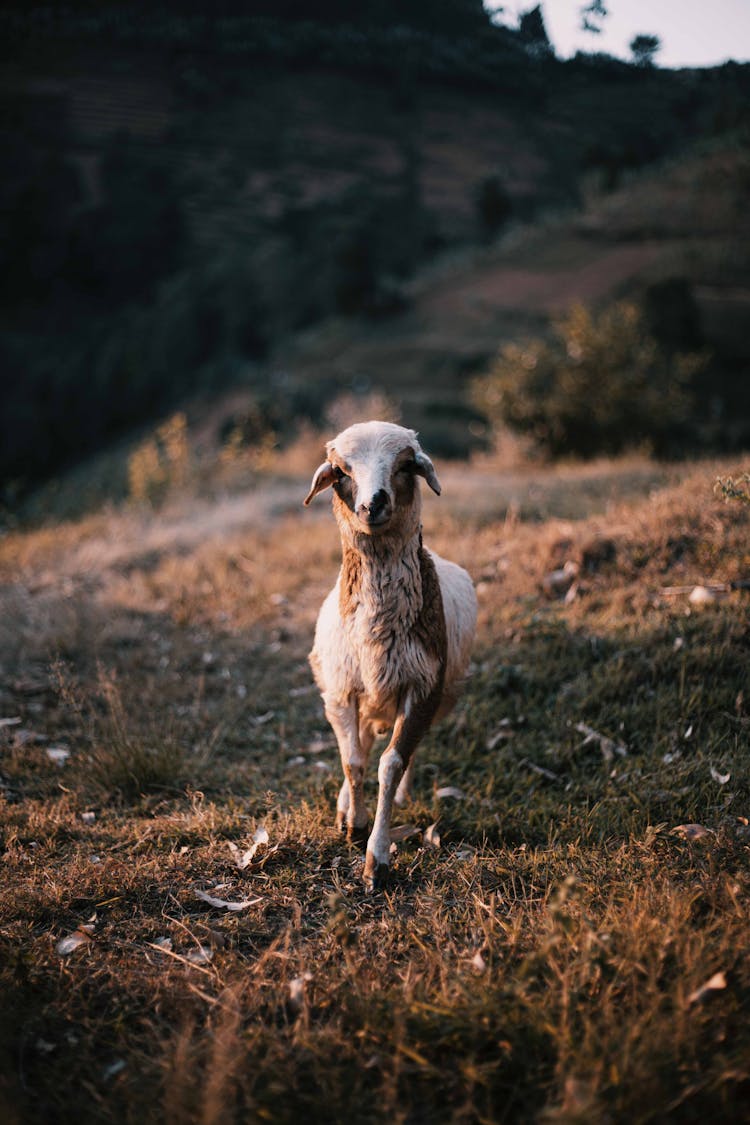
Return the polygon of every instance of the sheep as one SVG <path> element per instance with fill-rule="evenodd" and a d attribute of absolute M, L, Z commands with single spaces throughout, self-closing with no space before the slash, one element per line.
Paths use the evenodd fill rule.
<path fill-rule="evenodd" d="M 368 892 L 386 885 L 390 866 L 390 826 L 393 803 L 403 804 L 410 795 L 414 751 L 433 721 L 451 711 L 467 671 L 476 622 L 477 603 L 472 580 L 466 571 L 422 546 L 420 476 L 438 496 L 442 491 L 433 464 L 422 450 L 415 431 L 380 420 L 351 425 L 326 445 L 327 457 L 314 474 L 305 506 L 322 490 L 333 488 L 332 506 L 341 536 L 342 563 L 337 582 L 321 606 L 309 661 L 338 744 L 345 777 L 337 801 L 336 827 L 352 841 L 366 844 L 364 880 Z M 376 737 L 387 733 L 393 731 L 379 762 L 377 808 L 371 833 L 364 798 L 364 780 L 368 756 Z"/>

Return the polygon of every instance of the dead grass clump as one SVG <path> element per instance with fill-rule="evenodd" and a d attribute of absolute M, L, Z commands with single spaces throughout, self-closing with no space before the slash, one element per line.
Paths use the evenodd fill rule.
<path fill-rule="evenodd" d="M 159 728 L 158 719 L 169 719 L 164 716 L 157 717 L 149 711 L 142 715 L 137 712 L 133 703 L 127 708 L 115 674 L 99 665 L 94 693 L 88 698 L 67 674 L 62 666 L 57 665 L 58 685 L 63 702 L 78 719 L 78 732 L 85 746 L 84 756 L 78 767 L 79 780 L 85 788 L 92 787 L 102 797 L 118 796 L 126 800 L 132 800 L 149 791 L 165 789 L 172 791 L 178 790 L 185 776 L 186 760 L 184 750 L 171 730 Z"/>

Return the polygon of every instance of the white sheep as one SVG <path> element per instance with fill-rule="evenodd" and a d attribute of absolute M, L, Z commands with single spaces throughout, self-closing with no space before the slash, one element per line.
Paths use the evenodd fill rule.
<path fill-rule="evenodd" d="M 441 490 L 432 462 L 422 450 L 414 431 L 386 422 L 374 421 L 352 425 L 327 444 L 327 458 L 314 474 L 306 505 L 323 489 L 333 488 L 333 507 L 342 541 L 342 564 L 338 580 L 320 609 L 310 663 L 340 749 L 345 780 L 338 796 L 336 824 L 352 840 L 367 842 L 364 881 L 370 891 L 382 886 L 387 880 L 390 862 L 390 825 L 393 801 L 400 804 L 408 797 L 415 749 L 434 719 L 450 711 L 467 670 L 476 621 L 476 596 L 468 572 L 423 547 L 420 521 L 421 499 L 417 476 L 422 476 L 437 495 Z M 378 765 L 379 793 L 374 824 L 368 839 L 368 815 L 364 801 L 364 780 L 368 755 L 376 736 L 393 731 Z"/>

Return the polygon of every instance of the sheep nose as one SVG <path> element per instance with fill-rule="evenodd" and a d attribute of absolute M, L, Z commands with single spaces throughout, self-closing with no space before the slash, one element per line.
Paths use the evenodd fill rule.
<path fill-rule="evenodd" d="M 365 522 L 371 523 L 378 520 L 388 508 L 389 502 L 388 493 L 383 489 L 379 489 L 371 498 L 368 503 L 364 503 L 359 506 L 358 513 Z"/>
<path fill-rule="evenodd" d="M 368 504 L 363 504 L 362 508 L 372 516 L 378 515 L 388 503 L 388 493 L 384 490 L 380 488 L 372 497 Z"/>

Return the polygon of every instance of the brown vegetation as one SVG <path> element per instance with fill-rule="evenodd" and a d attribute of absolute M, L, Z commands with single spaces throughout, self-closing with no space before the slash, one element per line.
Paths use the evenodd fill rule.
<path fill-rule="evenodd" d="M 9 1121 L 312 1121 L 683 1120 L 731 1115 L 748 1088 L 748 836 L 747 593 L 729 586 L 749 576 L 748 508 L 713 495 L 715 475 L 739 477 L 736 464 L 676 466 L 668 471 L 635 461 L 510 476 L 485 467 L 440 467 L 445 495 L 424 504 L 429 541 L 471 569 L 480 594 L 480 628 L 472 678 L 455 716 L 431 733 L 417 758 L 416 801 L 405 811 L 391 890 L 373 900 L 360 890 L 361 854 L 342 845 L 329 822 L 340 770 L 305 660 L 317 607 L 338 566 L 338 544 L 330 512 L 283 514 L 290 483 L 256 476 L 256 495 L 225 499 L 226 531 L 209 502 L 173 496 L 157 515 L 134 509 L 5 537 L 0 544 L 0 759 L 3 877 L 0 901 L 2 1012 L 0 1102 Z M 567 564 L 574 581 L 558 591 L 544 579 Z M 701 607 L 687 599 L 696 584 L 717 592 Z M 248 501 L 244 522 L 231 501 Z M 300 503 L 308 480 L 293 482 Z"/>

